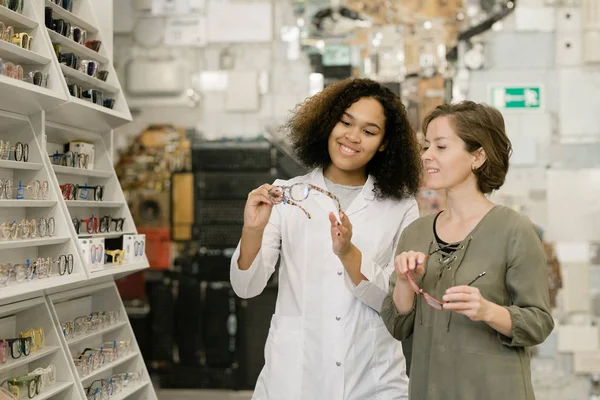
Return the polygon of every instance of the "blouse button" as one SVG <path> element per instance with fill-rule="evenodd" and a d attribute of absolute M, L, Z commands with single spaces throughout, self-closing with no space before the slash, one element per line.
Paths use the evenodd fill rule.
<path fill-rule="evenodd" d="M 338 270 L 337 273 L 337 275 L 341 276 L 343 272 L 341 271 L 343 270 Z"/>

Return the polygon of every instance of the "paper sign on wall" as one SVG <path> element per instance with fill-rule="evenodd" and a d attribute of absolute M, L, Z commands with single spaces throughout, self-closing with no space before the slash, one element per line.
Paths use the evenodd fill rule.
<path fill-rule="evenodd" d="M 208 41 L 212 43 L 233 43 L 240 42 L 253 43 L 270 42 L 273 38 L 272 13 L 272 2 L 232 3 L 212 0 L 208 5 L 207 15 L 208 23 Z"/>
<path fill-rule="evenodd" d="M 183 16 L 179 17 L 166 19 L 165 32 L 164 41 L 166 45 L 182 47 L 202 47 L 206 45 L 206 24 L 205 17 L 201 16 Z"/>
<path fill-rule="evenodd" d="M 151 11 L 152 15 L 167 15 L 182 14 L 180 15 L 188 14 L 191 10 L 191 0 L 152 0 L 152 7 Z"/>

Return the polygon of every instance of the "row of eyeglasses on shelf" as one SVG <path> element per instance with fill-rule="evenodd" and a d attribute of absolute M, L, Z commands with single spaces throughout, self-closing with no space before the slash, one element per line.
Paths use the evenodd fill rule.
<path fill-rule="evenodd" d="M 124 390 L 130 389 L 138 385 L 142 382 L 144 373 L 143 374 L 143 369 L 135 372 L 127 372 L 113 375 L 107 379 L 101 379 L 93 381 L 90 385 L 84 388 L 87 400 L 105 400 L 120 393 Z"/>
<path fill-rule="evenodd" d="M 30 282 L 36 279 L 43 279 L 51 277 L 53 273 L 53 265 L 58 265 L 58 272 L 60 276 L 67 274 L 72 274 L 73 270 L 74 259 L 72 254 L 62 255 L 56 260 L 51 257 L 43 258 L 41 257 L 32 262 L 29 258 L 23 263 L 16 264 L 6 263 L 0 263 L 0 285 L 5 286 L 9 284 L 13 280 L 18 283 L 26 281 Z"/>
<path fill-rule="evenodd" d="M 24 356 L 29 356 L 33 351 L 34 353 L 39 349 L 43 349 L 46 344 L 46 340 L 44 328 L 42 327 L 36 329 L 32 328 L 25 332 L 21 332 L 18 338 L 0 339 L 0 364 L 7 364 L 10 355 L 13 359 L 18 359 Z"/>
<path fill-rule="evenodd" d="M 11 143 L 0 139 L 0 160 L 5 160 L 20 161 L 27 162 L 29 154 L 29 147 L 27 143 L 17 142 L 15 146 L 11 146 Z"/>
<path fill-rule="evenodd" d="M 68 340 L 74 339 L 78 337 L 105 329 L 118 324 L 120 313 L 119 311 L 98 311 L 89 314 L 77 317 L 72 320 L 68 320 L 61 323 L 61 327 L 63 332 L 64 337 Z"/>
<path fill-rule="evenodd" d="M 19 222 L 13 221 L 9 223 L 5 222 L 0 223 L 0 240 L 34 239 L 38 237 L 42 238 L 47 236 L 50 237 L 54 236 L 55 232 L 55 219 L 52 217 L 47 218 L 42 217 L 37 220 L 33 217 L 31 220 L 23 219 Z"/>
<path fill-rule="evenodd" d="M 0 199 L 12 199 L 14 194 L 17 200 L 22 200 L 26 199 L 26 195 L 26 191 L 31 192 L 31 196 L 27 196 L 27 198 L 34 200 L 46 200 L 48 197 L 49 185 L 48 181 L 33 180 L 30 184 L 24 185 L 20 179 L 17 187 L 13 189 L 13 184 L 11 178 L 5 179 L 0 178 Z"/>
<path fill-rule="evenodd" d="M 46 389 L 55 385 L 56 383 L 56 367 L 51 364 L 45 368 L 37 368 L 25 375 L 18 376 L 9 378 L 0 383 L 0 399 L 5 400 L 19 400 L 27 398 L 32 399 L 34 398 Z M 6 390 L 4 387 L 6 384 Z"/>
<path fill-rule="evenodd" d="M 73 358 L 76 369 L 80 377 L 84 377 L 107 364 L 114 362 L 130 354 L 132 347 L 132 343 L 131 338 L 127 340 L 117 340 L 103 343 L 98 347 L 90 348 L 86 348 L 77 356 Z"/>

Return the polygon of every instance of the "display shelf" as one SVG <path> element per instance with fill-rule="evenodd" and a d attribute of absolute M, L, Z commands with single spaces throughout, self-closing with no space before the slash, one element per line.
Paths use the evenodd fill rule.
<path fill-rule="evenodd" d="M 0 364 L 0 375 L 4 374 L 7 371 L 9 371 L 30 363 L 59 351 L 62 347 L 58 346 L 47 346 L 43 349 L 40 349 L 35 352 L 31 352 L 29 356 L 22 356 L 17 359 L 13 359 L 10 356 L 6 364 Z"/>
<path fill-rule="evenodd" d="M 36 400 L 43 400 L 48 399 L 68 389 L 75 384 L 72 382 L 56 382 L 55 385 L 43 390 L 40 394 L 35 397 Z"/>
<path fill-rule="evenodd" d="M 126 234 L 136 234 L 132 232 L 108 232 L 102 233 L 90 234 L 86 232 L 87 233 L 80 233 L 77 238 L 117 238 Z"/>
<path fill-rule="evenodd" d="M 117 394 L 114 395 L 109 399 L 114 400 L 121 400 L 125 399 L 135 393 L 147 387 L 150 383 L 148 380 L 130 388 L 128 388 Z"/>
<path fill-rule="evenodd" d="M 56 4 L 50 0 L 45 0 L 45 6 L 52 8 L 53 17 L 54 19 L 61 18 L 71 23 L 72 26 L 77 26 L 87 31 L 88 34 L 96 34 L 98 31 L 98 29 L 90 23 L 84 20 L 77 15 L 67 10 Z"/>
<path fill-rule="evenodd" d="M 44 66 L 50 63 L 51 59 L 42 55 L 36 53 L 30 50 L 23 49 L 21 47 L 6 41 L 0 40 L 0 56 L 5 59 L 7 59 L 14 63 L 21 64 L 35 64 Z"/>
<path fill-rule="evenodd" d="M 117 208 L 123 206 L 125 203 L 117 201 L 97 201 L 75 200 L 66 200 L 65 203 L 70 208 Z"/>
<path fill-rule="evenodd" d="M 8 249 L 12 249 L 32 247 L 47 246 L 65 243 L 69 242 L 72 238 L 69 236 L 60 236 L 56 237 L 48 237 L 32 239 L 5 240 L 0 241 L 0 250 Z"/>
<path fill-rule="evenodd" d="M 54 200 L 0 200 L 0 207 L 4 207 L 17 208 L 21 207 L 28 208 L 46 208 L 55 206 L 58 203 Z"/>
<path fill-rule="evenodd" d="M 34 171 L 42 169 L 45 166 L 41 163 L 29 162 L 20 162 L 8 160 L 0 160 L 0 168 L 10 169 L 17 170 L 30 170 Z"/>
<path fill-rule="evenodd" d="M 12 11 L 8 7 L 4 6 L 0 6 L 0 21 L 8 22 L 16 28 L 20 28 L 33 29 L 37 27 L 38 23 L 34 20 L 22 14 Z"/>
<path fill-rule="evenodd" d="M 96 278 L 100 277 L 113 275 L 118 274 L 126 274 L 136 272 L 150 267 L 148 261 L 141 261 L 141 262 L 122 264 L 115 264 L 117 265 L 111 263 L 105 264 L 103 268 L 96 269 L 92 269 L 91 272 L 92 278 Z"/>
<path fill-rule="evenodd" d="M 75 83 L 87 87 L 97 88 L 98 89 L 104 91 L 105 95 L 107 94 L 111 95 L 116 93 L 120 90 L 118 88 L 103 81 L 97 78 L 88 75 L 80 71 L 70 67 L 64 64 L 60 64 L 61 69 L 63 73 L 67 78 L 70 83 Z"/>
<path fill-rule="evenodd" d="M 68 52 L 73 52 L 81 56 L 85 59 L 95 60 L 102 64 L 109 63 L 109 59 L 100 53 L 90 49 L 50 29 L 46 28 L 49 36 L 52 43 L 56 43 L 60 44 L 62 48 Z"/>
<path fill-rule="evenodd" d="M 106 364 L 103 366 L 93 371 L 89 374 L 83 377 L 80 377 L 80 380 L 85 388 L 86 384 L 87 383 L 91 382 L 101 376 L 106 372 L 112 370 L 112 369 L 128 362 L 142 356 L 137 351 L 133 351 L 133 352 L 125 356 L 121 357 L 114 361 Z"/>
<path fill-rule="evenodd" d="M 97 348 L 107 341 L 120 340 L 131 340 L 131 352 L 112 362 L 104 365 L 81 378 L 72 362 L 71 368 L 81 391 L 94 380 L 108 377 L 112 374 L 128 371 L 143 370 L 143 376 L 141 384 L 133 387 L 111 397 L 121 399 L 126 398 L 132 394 L 144 389 L 148 400 L 156 400 L 156 396 L 150 384 L 150 379 L 123 304 L 114 281 L 101 283 L 89 284 L 70 290 L 48 294 L 47 299 L 56 325 L 60 327 L 61 321 L 69 321 L 81 315 L 86 315 L 96 311 L 118 311 L 119 319 L 116 324 L 74 339 L 67 340 L 64 336 L 60 337 L 68 356 L 72 357 L 87 348 Z"/>
<path fill-rule="evenodd" d="M 95 338 L 115 331 L 124 327 L 128 325 L 128 321 L 121 321 L 116 324 L 98 331 L 77 337 L 73 339 L 67 340 L 67 345 L 72 346 Z"/>
<path fill-rule="evenodd" d="M 133 120 L 127 108 L 127 113 L 94 104 L 85 100 L 70 96 L 69 102 L 65 103 L 54 109 L 47 111 L 46 115 L 48 121 L 59 123 L 63 123 L 67 122 L 71 126 L 83 129 L 90 129 L 99 132 L 104 132 L 125 124 Z"/>
<path fill-rule="evenodd" d="M 76 385 L 79 381 L 74 374 L 70 366 L 73 362 L 66 357 L 68 353 L 61 339 L 63 334 L 56 329 L 55 320 L 45 296 L 38 296 L 27 300 L 14 302 L 0 307 L 0 338 L 17 337 L 31 329 L 43 328 L 46 344 L 44 348 L 33 351 L 27 356 L 23 355 L 16 360 L 9 357 L 8 363 L 0 365 L 0 375 L 6 378 L 13 376 L 21 376 L 37 368 L 45 368 L 49 365 L 53 365 L 56 369 L 56 384 L 41 391 L 35 398 L 40 399 L 48 399 L 60 394 L 60 398 L 66 400 L 73 400 L 83 398 Z"/>
<path fill-rule="evenodd" d="M 86 280 L 86 275 L 82 272 L 79 273 L 75 272 L 73 274 L 61 276 L 57 274 L 48 278 L 36 280 L 30 282 L 14 283 L 7 286 L 0 286 L 0 302 L 8 301 L 11 297 L 17 297 L 31 294 L 33 295 L 41 293 L 41 291 L 52 288 L 56 288 L 78 282 Z"/>
<path fill-rule="evenodd" d="M 56 174 L 70 175 L 77 176 L 91 177 L 104 178 L 108 178 L 112 176 L 112 172 L 108 171 L 93 170 L 89 169 L 73 167 L 69 167 L 56 165 L 51 165 Z"/>
<path fill-rule="evenodd" d="M 36 85 L 8 77 L 4 75 L 0 75 L 0 93 L 3 93 L 0 97 L 0 110 L 3 110 L 28 115 L 33 114 L 39 111 L 56 107 L 66 100 L 66 95 L 63 93 L 58 93 L 48 88 L 44 88 Z"/>

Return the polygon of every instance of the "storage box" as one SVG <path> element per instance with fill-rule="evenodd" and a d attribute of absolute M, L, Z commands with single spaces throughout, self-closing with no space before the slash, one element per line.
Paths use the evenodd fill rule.
<path fill-rule="evenodd" d="M 145 257 L 146 243 L 146 234 L 138 234 L 136 235 L 124 235 L 123 238 L 124 262 L 127 263 L 136 263 L 142 261 L 144 261 Z"/>
<path fill-rule="evenodd" d="M 94 169 L 95 145 L 90 143 L 78 141 L 72 141 L 68 143 L 68 150 L 74 153 L 76 152 L 80 154 L 84 154 L 87 155 L 88 159 L 87 169 Z"/>
<path fill-rule="evenodd" d="M 84 239 L 79 239 L 80 246 L 82 250 L 84 258 L 84 261 L 89 268 L 93 270 L 96 269 L 103 268 L 105 259 L 105 238 L 86 238 Z"/>

